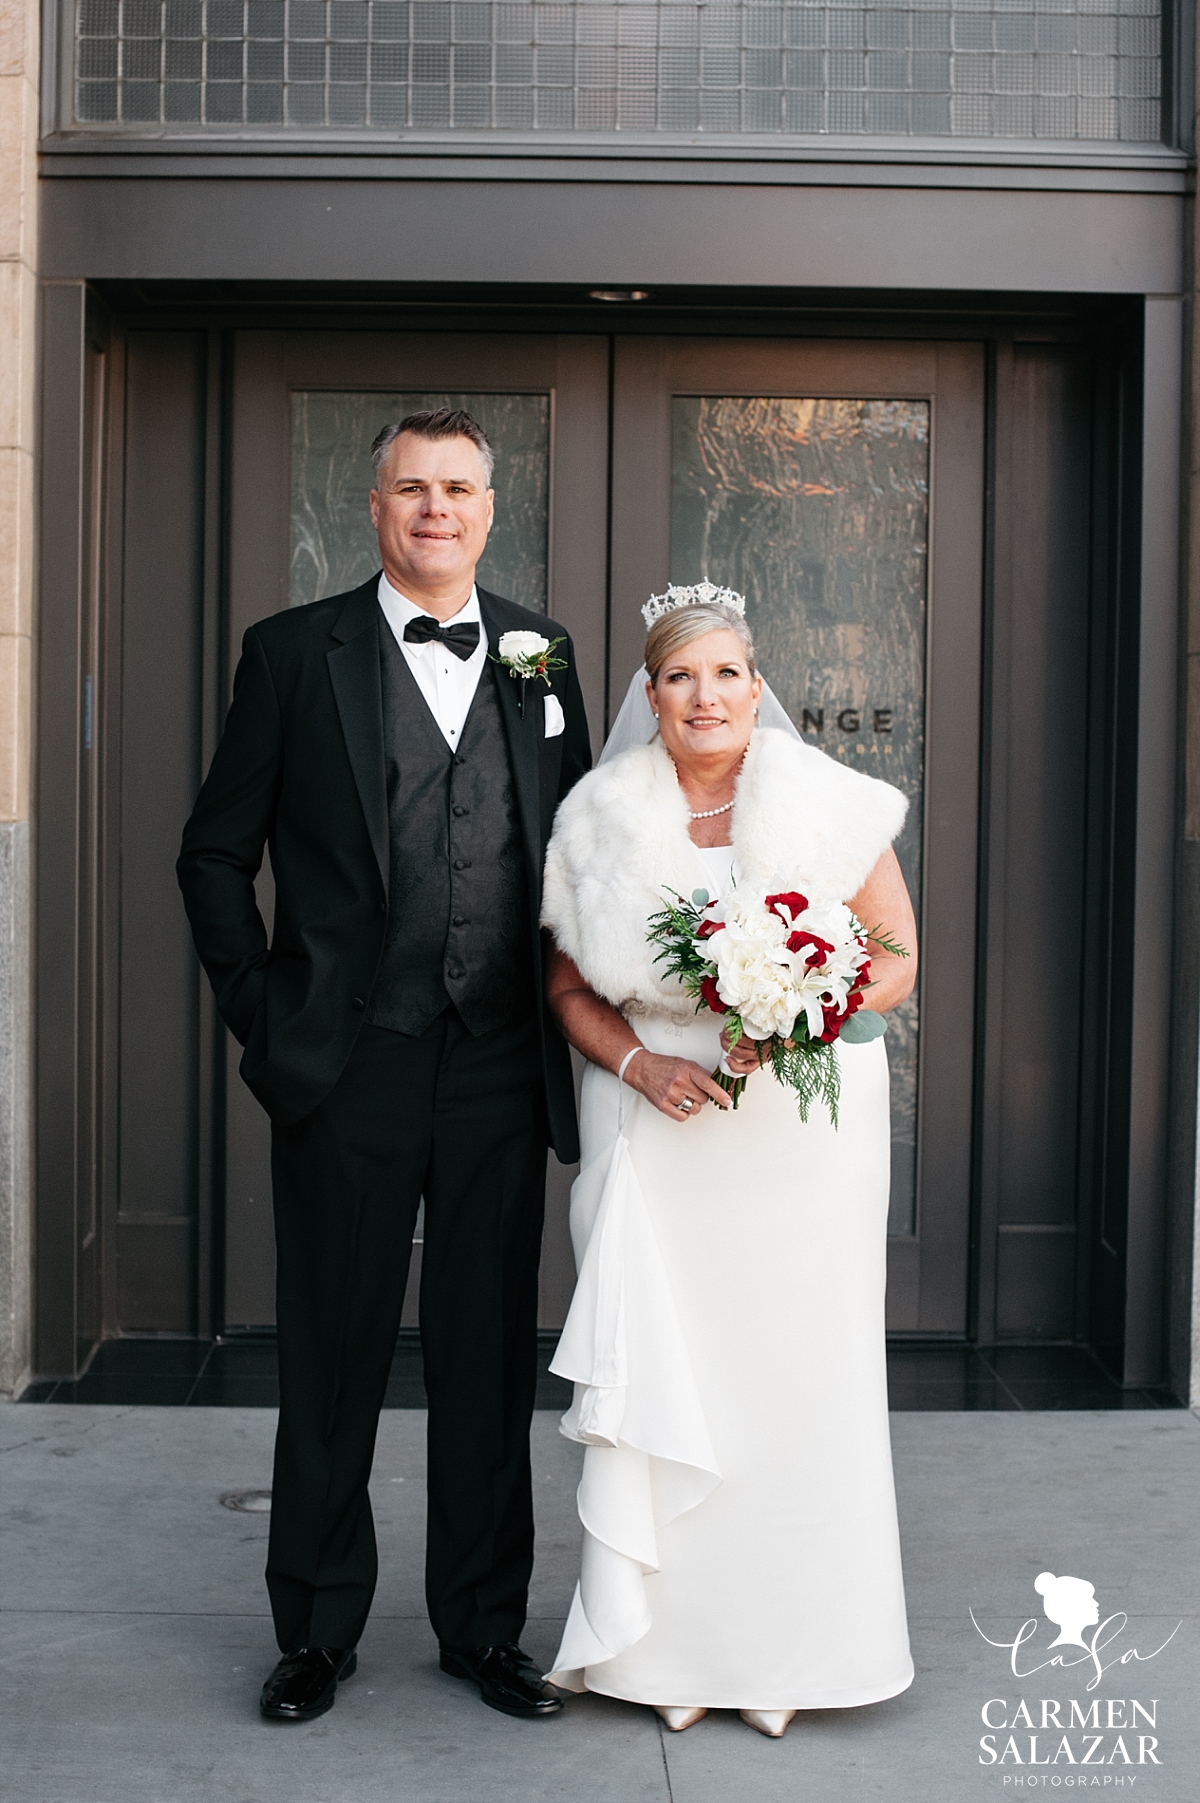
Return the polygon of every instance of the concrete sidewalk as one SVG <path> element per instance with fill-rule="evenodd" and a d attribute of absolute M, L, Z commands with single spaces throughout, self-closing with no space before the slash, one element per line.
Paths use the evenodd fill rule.
<path fill-rule="evenodd" d="M 1197 1792 L 1200 1587 L 1200 1425 L 1188 1412 L 903 1414 L 892 1420 L 917 1681 L 907 1694 L 879 1707 L 798 1717 L 783 1742 L 768 1742 L 722 1712 L 680 1737 L 661 1735 L 652 1712 L 594 1697 L 572 1700 L 561 1718 L 523 1725 L 484 1709 L 471 1688 L 440 1675 L 421 1599 L 424 1414 L 400 1410 L 383 1416 L 374 1484 L 383 1576 L 358 1667 L 332 1713 L 306 1728 L 266 1726 L 256 1714 L 257 1689 L 276 1656 L 262 1580 L 267 1518 L 221 1507 L 222 1494 L 268 1485 L 274 1414 L 266 1410 L 19 1406 L 0 1409 L 1 1610 L 0 1793 L 17 1803 L 585 1803 L 918 1803 L 956 1803 L 1053 1789 L 1191 1803 Z M 526 1646 L 549 1664 L 573 1586 L 578 1534 L 573 1498 L 579 1451 L 558 1437 L 554 1416 L 537 1415 L 533 1429 L 539 1548 Z M 983 1640 L 1010 1641 L 1031 1617 L 1037 1632 L 1014 1656 L 1022 1673 L 1055 1656 L 1033 1580 L 1044 1568 L 1091 1580 L 1104 1619 L 1101 1680 L 1078 1647 L 1059 1654 L 1082 1663 L 1014 1678 L 1011 1653 Z M 1064 1732 L 1041 1727 L 1043 1698 L 1057 1703 Z M 995 1755 L 980 1750 L 989 1698 Z"/>

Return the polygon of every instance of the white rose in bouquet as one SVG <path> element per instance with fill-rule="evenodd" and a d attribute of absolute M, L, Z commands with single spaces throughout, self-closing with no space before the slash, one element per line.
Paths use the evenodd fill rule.
<path fill-rule="evenodd" d="M 753 996 L 741 1009 L 741 1019 L 746 1036 L 756 1040 L 785 1039 L 791 1034 L 797 1016 L 799 996 L 790 983 L 772 981 L 766 973 Z"/>
<path fill-rule="evenodd" d="M 785 948 L 764 943 L 764 935 L 741 931 L 740 924 L 727 921 L 725 930 L 708 942 L 708 950 L 715 959 L 719 991 L 727 1006 L 739 1014 L 747 1035 L 758 1040 L 789 1032 L 802 1001 L 793 984 Z"/>
<path fill-rule="evenodd" d="M 735 892 L 724 904 L 717 904 L 708 909 L 714 919 L 722 920 L 728 932 L 766 948 L 783 948 L 789 931 L 788 925 L 775 913 L 766 909 L 759 902 L 756 906 Z"/>

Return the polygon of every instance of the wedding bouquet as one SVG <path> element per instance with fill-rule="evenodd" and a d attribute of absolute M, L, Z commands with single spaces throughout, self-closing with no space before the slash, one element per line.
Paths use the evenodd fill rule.
<path fill-rule="evenodd" d="M 802 1121 L 814 1100 L 824 1101 L 836 1128 L 841 1075 L 833 1042 L 866 1043 L 887 1030 L 883 1017 L 863 1008 L 864 990 L 870 985 L 870 944 L 904 958 L 908 952 L 879 928 L 868 932 L 845 904 L 812 901 L 795 890 L 751 898 L 735 890 L 726 901 L 710 901 L 707 890 L 697 889 L 689 902 L 679 895 L 649 921 L 647 939 L 660 948 L 656 957 L 702 1007 L 725 1017 L 726 1043 L 731 1046 L 745 1036 L 758 1042 L 760 1066 L 769 1064 L 777 1080 L 796 1091 Z M 738 1103 L 746 1081 L 719 1067 L 711 1075 Z"/>

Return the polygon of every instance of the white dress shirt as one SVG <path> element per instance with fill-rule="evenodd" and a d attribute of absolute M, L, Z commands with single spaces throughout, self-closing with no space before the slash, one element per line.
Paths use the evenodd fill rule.
<path fill-rule="evenodd" d="M 439 622 L 444 625 L 477 622 L 480 630 L 479 643 L 468 659 L 457 658 L 445 645 L 433 640 L 418 644 L 404 639 L 405 624 L 420 617 L 433 617 L 391 586 L 385 574 L 381 574 L 378 587 L 379 605 L 442 734 L 451 748 L 457 749 L 489 648 L 475 586 L 463 608 L 449 621 Z"/>

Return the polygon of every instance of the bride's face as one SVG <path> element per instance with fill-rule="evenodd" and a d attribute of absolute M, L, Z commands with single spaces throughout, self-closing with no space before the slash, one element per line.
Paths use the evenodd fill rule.
<path fill-rule="evenodd" d="M 752 674 L 737 634 L 731 630 L 717 630 L 696 638 L 663 662 L 655 685 L 646 685 L 651 707 L 656 712 L 663 744 L 679 766 L 697 760 L 740 755 L 752 735 L 756 709 L 762 689 L 762 678 Z"/>

